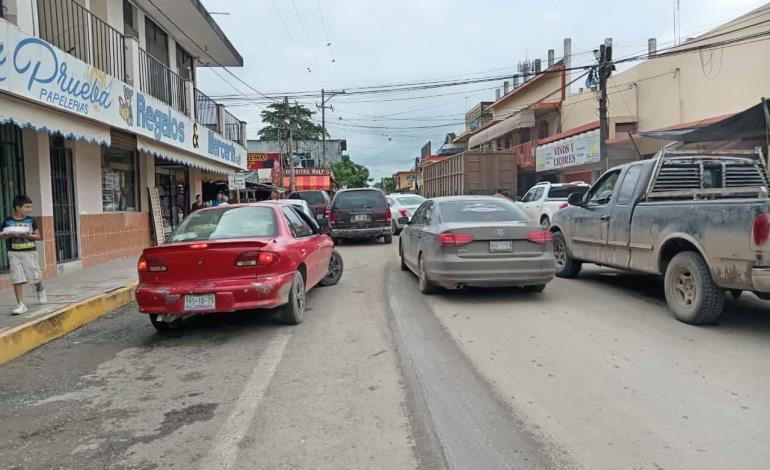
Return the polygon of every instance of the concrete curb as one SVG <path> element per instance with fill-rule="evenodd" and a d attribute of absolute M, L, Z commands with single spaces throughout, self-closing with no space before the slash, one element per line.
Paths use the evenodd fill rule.
<path fill-rule="evenodd" d="M 127 285 L 67 306 L 0 333 L 0 365 L 8 362 L 50 341 L 65 335 L 133 301 L 137 283 L 133 282 Z"/>

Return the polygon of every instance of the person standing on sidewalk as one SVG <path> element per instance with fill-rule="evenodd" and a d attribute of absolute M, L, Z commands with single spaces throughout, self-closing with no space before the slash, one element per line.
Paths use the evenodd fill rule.
<path fill-rule="evenodd" d="M 47 296 L 41 280 L 41 271 L 35 242 L 42 239 L 36 221 L 30 216 L 32 209 L 32 201 L 27 195 L 17 195 L 13 201 L 14 211 L 13 215 L 4 219 L 0 238 L 6 239 L 11 278 L 18 306 L 12 311 L 12 315 L 19 315 L 27 312 L 28 308 L 24 303 L 24 285 L 33 282 L 36 286 L 36 294 L 38 303 L 43 304 L 47 302 Z"/>
<path fill-rule="evenodd" d="M 198 210 L 202 209 L 206 207 L 206 204 L 203 202 L 202 197 L 199 193 L 198 195 L 196 195 L 195 201 L 192 205 L 191 208 L 191 212 L 194 212 Z"/>

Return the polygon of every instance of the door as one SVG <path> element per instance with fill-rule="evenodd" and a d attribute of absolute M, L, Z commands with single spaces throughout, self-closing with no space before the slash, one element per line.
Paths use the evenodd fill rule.
<path fill-rule="evenodd" d="M 621 170 L 614 170 L 603 175 L 587 194 L 585 200 L 585 206 L 578 208 L 572 219 L 572 232 L 571 236 L 573 256 L 579 259 L 592 262 L 600 262 L 607 257 L 606 251 L 607 235 L 612 202 L 617 188 L 617 183 Z"/>
<path fill-rule="evenodd" d="M 424 209 L 419 222 L 415 227 L 413 233 L 413 237 L 411 241 L 412 245 L 412 252 L 414 265 L 418 266 L 420 254 L 425 252 L 429 248 L 431 234 L 429 231 L 432 220 L 435 207 L 435 203 L 432 201 L 428 201 L 423 205 Z"/>
<path fill-rule="evenodd" d="M 0 214 L 9 215 L 13 212 L 13 200 L 16 195 L 25 193 L 24 170 L 24 162 L 22 154 L 22 138 L 21 129 L 17 126 L 12 124 L 0 125 L 0 179 L 3 183 L 0 189 Z M 0 270 L 7 271 L 9 267 L 6 243 L 0 243 Z"/>
<path fill-rule="evenodd" d="M 286 218 L 296 244 L 296 249 L 305 261 L 306 269 L 306 290 L 318 283 L 326 273 L 326 267 L 319 267 L 323 263 L 321 259 L 323 255 L 318 246 L 321 241 L 320 237 L 315 234 L 312 229 L 292 207 L 283 207 L 282 210 Z"/>
<path fill-rule="evenodd" d="M 77 224 L 77 214 L 74 189 L 73 154 L 71 149 L 64 147 L 64 138 L 54 136 L 51 140 L 50 154 L 51 164 L 51 174 L 54 232 L 57 262 L 59 263 L 73 260 L 78 258 Z"/>
<path fill-rule="evenodd" d="M 631 253 L 630 248 L 630 230 L 631 220 L 636 201 L 634 199 L 643 170 L 643 165 L 637 164 L 627 168 L 622 178 L 615 203 L 612 208 L 608 231 L 608 257 L 606 263 L 612 266 L 626 269 L 629 265 Z"/>
<path fill-rule="evenodd" d="M 416 211 L 410 223 L 402 233 L 400 241 L 401 241 L 405 260 L 409 265 L 416 268 L 417 264 L 417 258 L 416 243 L 418 239 L 416 233 L 421 230 L 422 224 L 424 224 L 424 217 L 427 206 L 432 203 L 430 201 L 426 201 Z"/>

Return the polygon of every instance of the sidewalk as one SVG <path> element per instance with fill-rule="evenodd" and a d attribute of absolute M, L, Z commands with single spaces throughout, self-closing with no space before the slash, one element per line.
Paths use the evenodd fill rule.
<path fill-rule="evenodd" d="M 8 361 L 55 338 L 63 335 L 133 300 L 133 292 L 137 279 L 136 258 L 126 258 L 102 264 L 82 271 L 63 274 L 56 277 L 44 280 L 49 303 L 40 306 L 35 303 L 34 288 L 30 286 L 25 286 L 25 300 L 30 310 L 25 314 L 12 317 L 11 312 L 16 305 L 15 297 L 12 289 L 0 290 L 0 364 Z"/>

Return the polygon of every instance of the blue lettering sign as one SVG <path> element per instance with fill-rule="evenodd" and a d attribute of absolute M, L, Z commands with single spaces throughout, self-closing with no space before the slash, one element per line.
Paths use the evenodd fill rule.
<path fill-rule="evenodd" d="M 209 130 L 208 135 L 208 153 L 213 156 L 240 165 L 241 158 L 240 154 L 236 154 L 236 149 L 234 144 L 230 142 L 226 142 L 218 138 L 218 137 L 213 131 Z"/>
<path fill-rule="evenodd" d="M 145 129 L 154 133 L 155 139 L 161 141 L 165 138 L 184 143 L 185 138 L 184 123 L 174 118 L 170 109 L 166 112 L 159 109 L 155 109 L 151 106 L 147 105 L 145 97 L 141 93 L 137 93 L 137 125 Z"/>
<path fill-rule="evenodd" d="M 0 67 L 4 65 L 6 63 L 7 59 L 5 55 L 5 50 L 4 52 L 5 47 L 3 43 L 1 41 L 0 44 Z M 0 82 L 1 82 L 7 79 L 4 75 L 0 75 Z"/>

